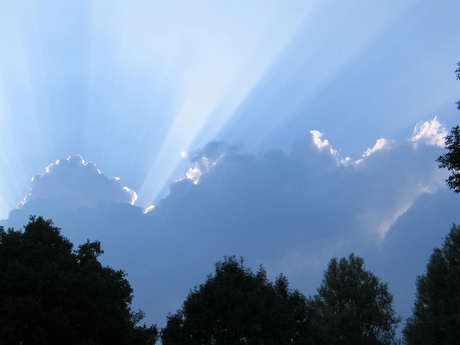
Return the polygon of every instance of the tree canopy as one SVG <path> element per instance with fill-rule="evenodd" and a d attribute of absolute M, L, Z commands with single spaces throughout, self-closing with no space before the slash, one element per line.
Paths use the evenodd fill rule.
<path fill-rule="evenodd" d="M 365 270 L 363 259 L 352 253 L 348 259 L 344 258 L 340 259 L 334 258 L 330 261 L 317 295 L 310 301 L 312 317 L 310 326 L 315 340 L 313 344 L 352 344 L 356 345 L 363 344 L 392 344 L 396 342 L 395 330 L 401 319 L 393 309 L 393 296 L 389 293 L 387 284 L 381 282 L 372 272 Z"/>
<path fill-rule="evenodd" d="M 445 139 L 445 148 L 449 151 L 437 159 L 440 168 L 447 168 L 451 174 L 446 181 L 450 189 L 453 189 L 455 193 L 460 193 L 460 126 L 456 126 L 451 129 L 450 135 L 447 135 Z M 458 64 L 459 68 L 454 71 L 457 80 L 460 80 L 460 61 Z M 457 103 L 459 110 L 460 108 L 460 100 Z"/>
<path fill-rule="evenodd" d="M 459 80 L 460 80 L 460 62 L 458 62 L 457 65 L 459 66 L 454 72 L 456 75 L 456 79 Z M 460 111 L 460 101 L 457 101 L 458 108 Z"/>
<path fill-rule="evenodd" d="M 131 311 L 132 289 L 123 271 L 105 267 L 97 259 L 103 253 L 100 242 L 86 242 L 74 250 L 71 242 L 60 234 L 60 229 L 53 226 L 52 222 L 41 217 L 31 217 L 29 222 L 22 231 L 0 229 L 0 344 L 34 344 L 112 344 L 155 344 L 158 332 L 155 326 L 136 326 L 143 317 L 142 311 Z"/>
<path fill-rule="evenodd" d="M 445 239 L 442 249 L 436 248 L 431 256 L 427 265 L 426 273 L 418 277 L 416 283 L 417 289 L 416 300 L 412 316 L 408 319 L 404 330 L 405 342 L 410 345 L 415 344 L 460 344 L 460 294 L 459 290 L 460 284 L 460 226 L 454 225 Z"/>
<path fill-rule="evenodd" d="M 206 282 L 191 290 L 181 309 L 168 317 L 167 325 L 162 331 L 162 340 L 164 345 L 179 344 L 290 344 L 306 344 L 305 328 L 307 312 L 306 298 L 300 292 L 290 290 L 287 278 L 280 274 L 274 284 L 268 280 L 266 272 L 262 267 L 255 273 L 244 266 L 243 260 L 238 261 L 235 257 L 225 257 L 224 261 L 218 262 L 215 267 L 215 275 L 209 275 Z"/>

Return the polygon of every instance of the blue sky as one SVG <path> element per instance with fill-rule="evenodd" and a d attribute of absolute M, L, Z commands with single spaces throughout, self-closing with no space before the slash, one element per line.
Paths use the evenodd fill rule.
<path fill-rule="evenodd" d="M 416 275 L 422 273 L 430 253 L 458 218 L 459 199 L 445 187 L 446 172 L 438 170 L 435 159 L 444 152 L 442 139 L 459 118 L 455 104 L 460 98 L 460 85 L 453 72 L 460 57 L 459 1 L 182 1 L 174 2 L 146 1 L 0 1 L 0 218 L 5 226 L 21 227 L 31 213 L 51 217 L 69 238 L 79 244 L 89 238 L 102 240 L 107 265 L 127 270 L 136 294 L 135 306 L 145 310 L 149 321 L 163 324 L 167 313 L 179 307 L 191 287 L 204 281 L 216 261 L 227 255 L 244 255 L 253 268 L 263 262 L 272 276 L 284 271 L 293 286 L 308 295 L 315 293 L 327 263 L 334 256 L 347 256 L 352 250 L 366 259 L 367 267 L 390 283 L 400 314 L 409 317 Z"/>

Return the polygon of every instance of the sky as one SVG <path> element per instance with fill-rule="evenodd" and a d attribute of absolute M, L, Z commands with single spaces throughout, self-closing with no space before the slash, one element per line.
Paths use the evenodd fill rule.
<path fill-rule="evenodd" d="M 32 214 L 49 217 L 76 246 L 89 239 L 102 241 L 103 263 L 126 271 L 136 297 L 132 307 L 146 311 L 146 321 L 164 326 L 167 314 L 179 308 L 192 287 L 203 282 L 223 255 L 243 256 L 249 267 L 265 266 L 271 279 L 284 272 L 293 287 L 308 296 L 315 294 L 330 259 L 355 253 L 365 258 L 367 268 L 389 284 L 398 314 L 409 317 L 414 300 L 416 275 L 422 274 L 434 247 L 439 246 L 453 223 L 460 222 L 460 198 L 446 187 L 447 172 L 437 168 L 436 158 L 444 153 L 444 137 L 459 120 L 455 102 L 460 100 L 460 83 L 453 74 L 460 59 L 459 1 L 182 1 L 0 1 L 0 220 L 1 226 L 21 228 Z"/>

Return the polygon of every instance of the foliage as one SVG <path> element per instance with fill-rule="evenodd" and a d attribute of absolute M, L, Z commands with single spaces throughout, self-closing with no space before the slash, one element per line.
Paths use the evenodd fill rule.
<path fill-rule="evenodd" d="M 451 173 L 451 174 L 446 181 L 450 189 L 453 189 L 455 193 L 460 193 L 460 126 L 456 126 L 451 129 L 450 135 L 447 135 L 445 139 L 445 147 L 448 152 L 438 158 L 437 160 L 440 164 L 439 163 L 439 168 L 447 168 Z"/>
<path fill-rule="evenodd" d="M 457 65 L 459 66 L 454 72 L 456 75 L 456 79 L 459 80 L 460 80 L 460 62 L 458 62 Z M 460 101 L 457 102 L 458 108 L 460 111 Z"/>
<path fill-rule="evenodd" d="M 441 156 L 437 159 L 440 168 L 447 168 L 451 174 L 446 181 L 450 189 L 453 189 L 455 193 L 460 193 L 460 126 L 456 126 L 451 129 L 450 135 L 447 135 L 445 139 L 445 147 L 448 152 Z M 458 64 L 459 68 L 455 70 L 457 80 L 460 80 L 460 61 Z M 459 110 L 460 108 L 460 100 L 457 103 Z"/>
<path fill-rule="evenodd" d="M 99 242 L 86 242 L 75 251 L 71 242 L 60 234 L 60 229 L 53 226 L 51 220 L 46 221 L 41 217 L 31 217 L 29 222 L 22 231 L 0 229 L 0 344 L 111 344 L 154 344 L 158 333 L 156 326 L 135 326 L 143 317 L 142 312 L 133 312 L 130 307 L 133 296 L 131 287 L 123 271 L 102 266 L 97 258 L 103 253 Z"/>
<path fill-rule="evenodd" d="M 401 319 L 396 314 L 393 308 L 393 298 L 389 291 L 386 283 L 382 283 L 372 272 L 365 270 L 363 259 L 352 254 L 347 258 L 342 258 L 339 262 L 336 257 L 330 261 L 317 295 L 309 301 L 311 308 L 312 318 L 310 326 L 315 340 L 313 344 L 395 344 L 395 330 Z"/>
<path fill-rule="evenodd" d="M 167 325 L 162 331 L 162 340 L 164 345 L 179 344 L 305 344 L 305 327 L 307 311 L 306 299 L 300 292 L 289 290 L 287 278 L 280 274 L 273 285 L 267 278 L 266 272 L 262 267 L 255 273 L 243 266 L 243 260 L 238 262 L 235 257 L 225 257 L 224 261 L 218 262 L 215 267 L 215 275 L 209 275 L 206 282 L 191 291 L 180 310 L 168 317 Z"/>
<path fill-rule="evenodd" d="M 460 226 L 454 225 L 445 240 L 442 249 L 436 248 L 430 258 L 424 275 L 417 277 L 417 289 L 416 300 L 413 312 L 413 316 L 408 319 L 403 333 L 407 344 L 460 344 Z"/>

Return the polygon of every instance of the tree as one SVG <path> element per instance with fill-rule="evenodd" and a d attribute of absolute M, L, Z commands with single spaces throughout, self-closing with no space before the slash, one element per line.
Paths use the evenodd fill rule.
<path fill-rule="evenodd" d="M 41 217 L 31 217 L 23 231 L 5 230 L 0 227 L 0 344 L 47 344 L 51 345 L 58 344 L 112 344 L 154 344 L 158 333 L 156 326 L 135 326 L 143 317 L 143 312 L 133 312 L 130 307 L 133 296 L 131 287 L 123 271 L 102 266 L 98 259 L 102 252 L 100 242 L 86 242 L 74 251 L 72 243 L 60 234 L 60 229 L 53 226 L 51 220 L 45 220 Z"/>
<path fill-rule="evenodd" d="M 403 331 L 406 344 L 460 344 L 460 227 L 454 224 L 441 249 L 436 248 L 431 256 L 427 265 L 426 273 L 417 277 L 416 285 L 417 287 L 416 300 L 413 311 L 413 315 L 407 320 L 405 328 Z"/>
<path fill-rule="evenodd" d="M 300 292 L 290 290 L 287 278 L 280 274 L 273 285 L 267 278 L 266 272 L 262 267 L 255 273 L 243 266 L 243 260 L 238 262 L 235 257 L 225 257 L 224 261 L 218 262 L 215 267 L 215 275 L 209 275 L 206 282 L 191 290 L 181 309 L 174 314 L 168 316 L 167 326 L 162 330 L 161 336 L 164 345 L 179 344 L 276 344 L 306 344 L 305 327 L 307 312 L 306 298 Z"/>
<path fill-rule="evenodd" d="M 457 65 L 459 66 L 454 72 L 456 75 L 456 79 L 459 80 L 460 80 L 460 62 L 458 62 Z M 459 110 L 460 110 L 460 101 L 457 101 L 457 105 Z"/>
<path fill-rule="evenodd" d="M 365 270 L 363 259 L 352 254 L 347 258 L 340 259 L 334 258 L 330 261 L 317 295 L 309 301 L 312 315 L 310 325 L 313 334 L 314 344 L 392 344 L 396 342 L 395 335 L 395 330 L 401 319 L 393 309 L 393 298 L 389 291 L 386 283 L 382 283 L 372 272 Z"/>
<path fill-rule="evenodd" d="M 454 190 L 455 194 L 460 192 L 460 126 L 456 126 L 451 129 L 450 135 L 447 135 L 445 139 L 445 147 L 448 152 L 441 156 L 437 159 L 440 168 L 447 168 L 451 174 L 446 181 L 449 187 Z M 460 61 L 458 64 L 459 68 L 454 71 L 457 80 L 460 80 Z M 460 109 L 460 100 L 456 104 L 458 105 L 458 109 Z"/>

